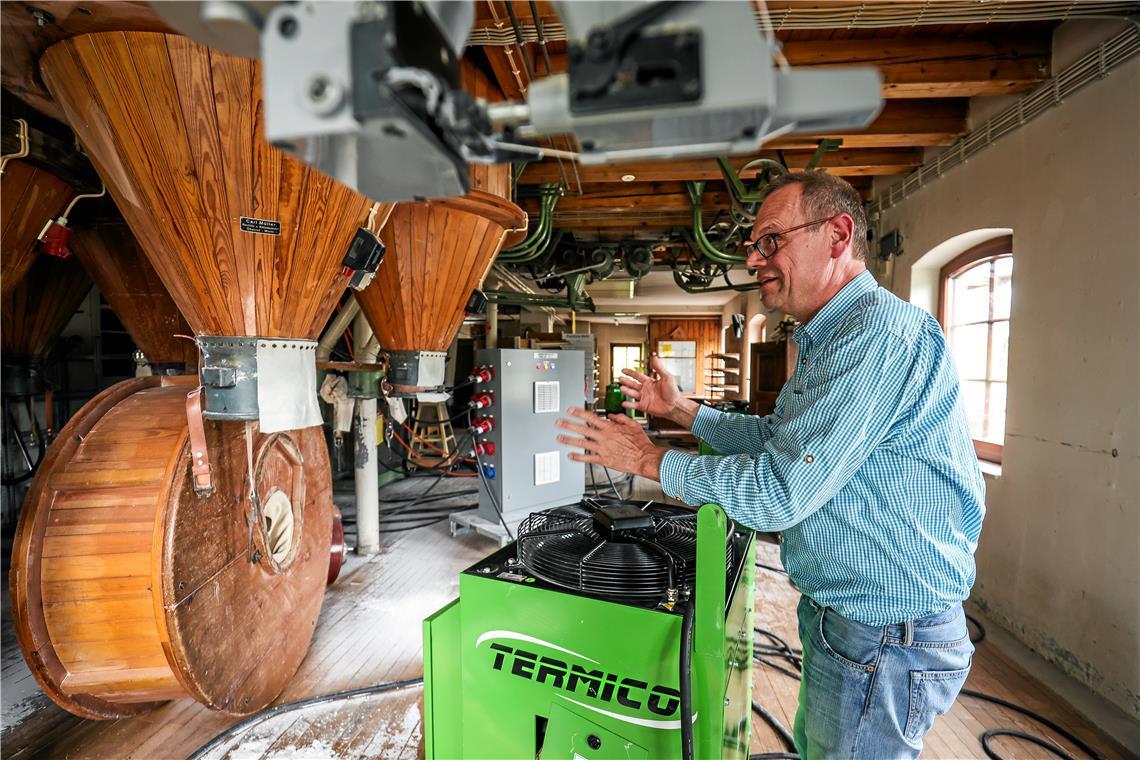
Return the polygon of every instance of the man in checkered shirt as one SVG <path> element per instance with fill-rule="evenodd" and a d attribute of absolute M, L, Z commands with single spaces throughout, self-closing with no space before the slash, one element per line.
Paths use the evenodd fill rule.
<path fill-rule="evenodd" d="M 958 376 L 939 325 L 930 315 L 881 289 L 866 268 L 867 223 L 858 193 L 841 178 L 814 171 L 777 178 L 759 210 L 747 249 L 765 307 L 789 314 L 801 323 L 792 334 L 800 353 L 795 371 L 780 393 L 773 414 L 763 417 L 722 413 L 681 396 L 674 379 L 654 357 L 651 376 L 625 369 L 626 407 L 674 420 L 723 454 L 701 456 L 655 447 L 638 424 L 621 415 L 606 420 L 582 410 L 570 410 L 576 421 L 560 420 L 562 443 L 582 449 L 570 458 L 659 480 L 665 493 L 688 504 L 718 503 L 736 521 L 757 530 L 780 532 L 783 564 L 802 595 L 798 611 L 803 656 L 801 689 L 794 734 L 800 757 L 915 758 L 936 717 L 949 709 L 968 675 L 972 652 L 962 606 L 975 579 L 974 555 L 984 514 L 984 485 L 960 397 Z"/>

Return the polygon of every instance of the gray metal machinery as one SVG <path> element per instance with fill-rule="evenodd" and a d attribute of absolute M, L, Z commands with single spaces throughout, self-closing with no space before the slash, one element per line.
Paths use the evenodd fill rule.
<path fill-rule="evenodd" d="M 555 423 L 569 407 L 582 407 L 585 403 L 584 353 L 577 350 L 511 349 L 482 349 L 476 354 L 476 374 L 488 378 L 476 384 L 472 399 L 473 444 L 478 450 L 478 464 L 486 476 L 480 479 L 480 495 L 478 513 L 455 513 L 450 519 L 453 536 L 473 530 L 506 544 L 511 538 L 503 524 L 509 525 L 511 534 L 520 521 L 535 510 L 578 502 L 585 493 L 585 465 L 569 460 L 570 448 L 558 444 Z"/>
<path fill-rule="evenodd" d="M 774 65 L 778 41 L 757 29 L 751 2 L 558 2 L 557 6 L 568 38 L 568 71 L 533 82 L 525 102 L 485 103 L 460 89 L 459 62 L 475 20 L 474 3 L 437 0 L 350 2 L 262 2 L 211 0 L 204 2 L 154 2 L 153 7 L 172 27 L 210 46 L 263 61 L 267 140 L 374 199 L 384 201 L 460 195 L 468 191 L 467 162 L 493 163 L 540 157 L 544 150 L 527 139 L 568 132 L 576 135 L 582 164 L 750 153 L 776 135 L 866 127 L 881 108 L 881 77 L 870 67 L 803 69 Z"/>

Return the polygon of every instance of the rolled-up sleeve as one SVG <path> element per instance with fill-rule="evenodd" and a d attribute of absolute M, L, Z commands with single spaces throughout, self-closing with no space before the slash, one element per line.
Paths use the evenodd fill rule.
<path fill-rule="evenodd" d="M 781 419 L 771 421 L 769 430 L 752 432 L 764 442 L 749 452 L 723 456 L 697 456 L 672 450 L 664 455 L 659 472 L 664 493 L 689 504 L 717 503 L 737 521 L 757 530 L 780 531 L 799 523 L 833 498 L 862 465 L 874 447 L 885 438 L 911 396 L 906 386 L 915 358 L 912 344 L 890 332 L 858 331 L 838 341 L 814 361 L 818 365 L 797 380 Z M 721 443 L 745 440 L 720 433 L 728 413 L 715 418 L 702 410 L 694 424 L 693 432 L 719 448 Z M 698 431 L 709 431 L 726 441 L 713 442 Z M 761 428 L 769 418 L 742 417 L 760 421 Z"/>

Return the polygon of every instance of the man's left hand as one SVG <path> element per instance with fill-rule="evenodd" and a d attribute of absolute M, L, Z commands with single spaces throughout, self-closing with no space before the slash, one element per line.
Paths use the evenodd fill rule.
<path fill-rule="evenodd" d="M 660 479 L 660 463 L 666 451 L 653 444 L 639 424 L 624 414 L 613 416 L 607 419 L 581 408 L 569 408 L 568 413 L 582 422 L 576 422 L 563 418 L 556 423 L 560 428 L 577 433 L 580 437 L 559 434 L 558 442 L 583 449 L 583 453 L 576 452 L 569 454 L 570 460 L 599 465 L 622 472 L 632 473 L 656 481 Z"/>

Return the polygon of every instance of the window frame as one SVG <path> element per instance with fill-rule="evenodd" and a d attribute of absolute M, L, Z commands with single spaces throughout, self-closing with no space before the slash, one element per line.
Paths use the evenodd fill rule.
<path fill-rule="evenodd" d="M 647 359 L 646 355 L 645 344 L 640 342 L 612 342 L 609 349 L 610 357 L 610 372 L 611 380 L 607 382 L 616 382 L 614 377 L 615 371 L 620 373 L 621 368 L 617 368 L 614 361 L 615 357 L 615 349 L 620 348 L 638 348 L 642 367 L 640 371 L 644 372 L 647 365 Z"/>
<path fill-rule="evenodd" d="M 1013 240 L 1012 234 L 985 241 L 976 245 L 957 256 L 942 267 L 939 274 L 938 319 L 945 334 L 949 340 L 949 281 L 971 268 L 1003 256 L 1012 256 Z M 1004 448 L 1003 444 L 973 439 L 976 454 L 979 459 L 998 464 L 1002 463 Z M 1007 367 L 1007 403 L 1008 407 L 1008 365 Z M 992 341 L 988 347 L 992 352 Z M 993 324 L 988 321 L 984 324 Z"/>

